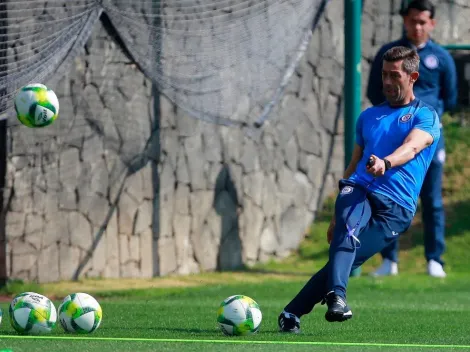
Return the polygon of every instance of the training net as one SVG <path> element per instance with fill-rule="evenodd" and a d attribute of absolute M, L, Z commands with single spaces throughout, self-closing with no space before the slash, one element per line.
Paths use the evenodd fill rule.
<path fill-rule="evenodd" d="M 147 162 L 149 158 L 158 161 L 161 147 L 176 150 L 190 147 L 178 143 L 178 137 L 159 139 L 158 122 L 153 121 L 159 93 L 171 108 L 176 104 L 178 122 L 181 109 L 188 116 L 218 124 L 240 127 L 262 125 L 278 101 L 304 52 L 327 0 L 113 0 L 0 0 L 0 119 L 7 119 L 8 171 L 3 191 L 5 207 L 9 211 L 7 233 L 12 242 L 13 257 L 17 252 L 21 259 L 10 259 L 17 265 L 24 263 L 26 273 L 35 268 L 34 250 L 52 247 L 60 243 L 61 257 L 78 259 L 72 255 L 79 247 L 81 263 L 77 272 L 67 274 L 70 278 L 85 269 L 87 254 L 105 231 L 137 234 L 141 232 L 152 213 L 152 191 L 142 185 L 152 184 L 156 163 Z M 28 83 L 43 83 L 56 92 L 60 103 L 59 118 L 50 126 L 38 129 L 26 128 L 16 119 L 13 105 L 15 93 Z M 119 248 L 109 247 L 112 253 L 127 247 L 120 242 Z M 125 240 L 131 245 L 137 236 Z"/>
<path fill-rule="evenodd" d="M 70 63 L 81 51 L 102 11 L 108 16 L 132 58 L 143 72 L 156 83 L 160 92 L 194 117 L 217 123 L 232 124 L 250 124 L 265 121 L 271 107 L 275 104 L 307 45 L 313 28 L 327 1 L 323 0 L 104 0 L 100 1 L 86 0 L 71 1 L 59 0 L 15 0 L 2 2 L 0 9 L 3 23 L 1 37 L 5 39 L 0 50 L 0 89 L 2 96 L 1 117 L 5 118 L 12 115 L 13 96 L 20 87 L 31 82 L 47 83 L 51 75 L 58 75 L 67 71 Z"/>

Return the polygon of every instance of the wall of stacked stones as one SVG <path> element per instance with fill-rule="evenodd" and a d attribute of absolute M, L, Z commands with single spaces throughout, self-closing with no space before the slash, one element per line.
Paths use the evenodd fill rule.
<path fill-rule="evenodd" d="M 344 168 L 343 129 L 344 16 L 343 1 L 333 0 L 329 5 L 280 103 L 275 109 L 259 138 L 250 138 L 239 128 L 214 125 L 190 117 L 162 95 L 155 95 L 151 83 L 124 52 L 105 22 L 98 22 L 82 54 L 75 58 L 69 73 L 46 82 L 58 95 L 61 105 L 61 117 L 54 126 L 38 133 L 18 127 L 9 129 L 7 187 L 5 191 L 7 250 L 7 269 L 9 277 L 44 282 L 89 277 L 146 277 L 238 268 L 243 265 L 284 257 L 298 247 L 325 198 L 333 193 Z M 381 44 L 401 36 L 401 19 L 398 14 L 400 1 L 365 0 L 363 13 L 362 50 L 363 96 L 365 91 L 370 62 Z M 455 26 L 448 24 L 448 2 L 439 2 L 438 13 L 443 13 L 435 36 L 442 41 L 451 41 L 453 35 L 468 34 L 470 9 L 466 3 L 458 4 Z M 249 114 L 245 106 L 240 106 L 239 114 Z M 364 97 L 363 108 L 369 104 Z"/>

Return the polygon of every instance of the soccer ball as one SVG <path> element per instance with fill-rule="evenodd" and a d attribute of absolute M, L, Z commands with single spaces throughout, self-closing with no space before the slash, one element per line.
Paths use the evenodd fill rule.
<path fill-rule="evenodd" d="M 217 321 L 222 332 L 226 335 L 233 336 L 239 336 L 251 334 L 257 332 L 260 326 L 262 319 L 262 314 L 259 305 L 252 298 L 242 295 L 233 295 L 224 300 L 220 305 L 217 312 Z"/>
<path fill-rule="evenodd" d="M 57 318 L 57 312 L 54 305 L 50 299 L 40 294 L 33 292 L 26 292 L 18 295 L 12 300 L 9 308 L 10 322 L 12 326 L 17 332 L 22 333 L 36 334 L 47 333 L 51 331 L 55 327 Z"/>
<path fill-rule="evenodd" d="M 86 333 L 90 333 L 98 328 L 102 320 L 102 310 L 98 302 L 91 295 L 84 293 L 76 293 L 66 296 L 59 308 L 59 320 L 64 330 L 68 332 Z"/>
<path fill-rule="evenodd" d="M 31 128 L 47 126 L 51 124 L 57 119 L 59 111 L 59 102 L 55 93 L 44 85 L 36 83 L 22 87 L 17 94 L 14 101 L 15 111 L 16 111 L 18 120 L 24 125 Z"/>

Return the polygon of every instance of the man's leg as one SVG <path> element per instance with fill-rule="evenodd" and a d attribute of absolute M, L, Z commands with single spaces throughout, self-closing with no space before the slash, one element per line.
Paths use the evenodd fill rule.
<path fill-rule="evenodd" d="M 371 217 L 371 210 L 369 201 L 366 199 L 357 205 L 355 209 L 349 218 L 345 214 L 341 217 L 337 217 L 333 240 L 331 242 L 329 251 L 328 284 L 327 289 L 334 292 L 340 297 L 345 298 L 346 292 L 345 291 L 356 255 L 356 247 L 361 245 L 358 241 L 358 237 L 362 237 L 361 231 L 366 227 Z M 348 228 L 353 230 L 356 225 L 358 225 L 353 234 L 349 233 Z M 354 235 L 357 239 L 352 236 Z"/>
<path fill-rule="evenodd" d="M 394 242 L 398 241 L 398 236 L 392 237 L 393 235 L 389 234 L 390 230 L 386 223 L 379 219 L 373 218 L 370 223 L 369 227 L 361 233 L 360 239 L 362 245 L 357 250 L 354 262 L 351 269 L 353 269 L 361 265 L 373 256 L 381 251 L 385 247 L 390 245 Z"/>
<path fill-rule="evenodd" d="M 326 288 L 328 272 L 328 263 L 314 275 L 311 278 L 304 286 L 291 302 L 284 308 L 285 311 L 291 313 L 295 315 L 299 318 L 306 314 L 310 313 L 314 306 L 316 304 L 322 301 L 325 296 L 326 292 Z"/>
<path fill-rule="evenodd" d="M 350 207 L 346 207 L 342 217 L 337 215 L 333 241 L 330 246 L 329 255 L 329 262 L 318 272 L 312 277 L 292 301 L 285 307 L 284 311 L 293 314 L 299 318 L 303 315 L 310 313 L 314 306 L 323 300 L 328 292 L 332 291 L 340 297 L 345 298 L 345 290 L 355 257 L 355 247 L 357 244 L 352 236 L 348 236 L 348 232 L 344 218 L 344 214 L 350 210 Z M 350 215 L 352 226 L 359 222 L 358 229 L 355 236 L 364 228 L 370 218 L 371 212 L 370 207 L 367 200 L 363 200 Z"/>
<path fill-rule="evenodd" d="M 330 272 L 327 288 L 328 292 L 326 298 L 328 309 L 325 315 L 325 319 L 330 322 L 342 322 L 352 317 L 352 313 L 347 303 L 346 296 L 346 291 L 349 277 L 348 273 L 363 264 L 365 261 L 385 247 L 385 246 L 391 242 L 386 240 L 385 224 L 377 221 L 372 217 L 364 230 L 358 234 L 358 239 L 356 240 L 347 235 L 342 238 L 337 237 L 332 243 L 330 249 L 330 264 L 329 268 Z"/>
<path fill-rule="evenodd" d="M 428 272 L 431 276 L 442 277 L 446 276 L 443 267 L 444 263 L 441 257 L 445 249 L 445 215 L 442 196 L 442 187 L 443 165 L 445 157 L 444 149 L 440 149 L 436 153 L 435 157 L 431 163 L 425 178 L 422 189 L 420 194 L 422 206 L 422 216 L 424 228 L 424 234 L 425 256 L 428 263 Z"/>
<path fill-rule="evenodd" d="M 398 275 L 398 260 L 399 240 L 393 241 L 389 244 L 380 252 L 382 257 L 383 261 L 380 267 L 370 275 L 377 277 L 378 276 Z"/>
<path fill-rule="evenodd" d="M 387 259 L 393 262 L 397 263 L 398 261 L 398 250 L 399 246 L 398 241 L 394 241 L 388 245 L 380 252 L 383 259 Z"/>
<path fill-rule="evenodd" d="M 370 208 L 363 189 L 347 185 L 342 188 L 342 192 L 338 195 L 335 206 L 336 224 L 334 232 L 334 238 L 330 247 L 330 260 L 332 259 L 336 262 L 342 262 L 344 275 L 349 276 L 352 263 L 355 258 L 351 258 L 352 253 L 336 254 L 337 251 L 331 249 L 338 247 L 347 235 L 348 231 L 346 225 L 346 221 L 354 227 L 359 222 L 356 232 L 356 236 L 366 225 L 370 217 Z M 313 309 L 314 305 L 320 302 L 324 299 L 327 292 L 327 286 L 330 263 L 329 261 L 325 266 L 312 277 L 290 303 L 285 307 L 284 311 L 293 314 L 299 318 L 303 315 L 308 314 Z"/>
<path fill-rule="evenodd" d="M 347 238 L 339 239 L 330 246 L 330 268 L 331 274 L 329 278 L 327 290 L 335 292 L 334 293 L 342 298 L 346 298 L 346 290 L 348 283 L 349 275 L 344 273 L 360 266 L 368 259 L 380 251 L 386 246 L 393 242 L 396 238 L 391 239 L 391 236 L 386 236 L 387 232 L 392 232 L 386 228 L 386 224 L 374 218 L 374 215 L 370 220 L 368 226 L 359 234 L 358 239 L 360 243 L 359 247 L 355 248 Z"/>
<path fill-rule="evenodd" d="M 359 234 L 358 239 L 360 242 L 360 246 L 355 248 L 352 246 L 348 247 L 348 241 L 344 242 L 338 247 L 331 246 L 332 250 L 337 252 L 332 256 L 345 255 L 340 252 L 349 252 L 353 251 L 353 262 L 342 260 L 334 261 L 330 254 L 330 274 L 327 288 L 329 292 L 327 296 L 328 310 L 325 317 L 328 321 L 345 321 L 345 311 L 350 311 L 346 301 L 346 290 L 349 276 L 344 274 L 344 270 L 353 270 L 361 265 L 371 257 L 382 250 L 385 247 L 398 239 L 398 235 L 405 232 L 408 228 L 413 217 L 413 213 L 401 207 L 388 198 L 377 194 L 370 194 L 368 203 L 374 211 L 367 225 Z"/>

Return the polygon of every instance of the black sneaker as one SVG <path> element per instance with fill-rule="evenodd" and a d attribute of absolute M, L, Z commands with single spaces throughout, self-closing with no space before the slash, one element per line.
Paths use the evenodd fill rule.
<path fill-rule="evenodd" d="M 300 333 L 300 319 L 295 315 L 294 314 L 284 311 L 279 315 L 278 320 L 278 322 L 279 328 L 281 332 Z"/>
<path fill-rule="evenodd" d="M 331 290 L 326 296 L 322 304 L 327 303 L 328 309 L 325 315 L 325 319 L 329 322 L 342 322 L 352 318 L 352 312 L 347 304 L 346 300 L 341 297 L 337 295 Z"/>

